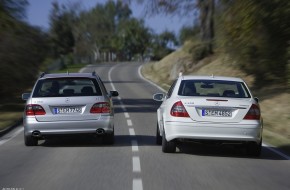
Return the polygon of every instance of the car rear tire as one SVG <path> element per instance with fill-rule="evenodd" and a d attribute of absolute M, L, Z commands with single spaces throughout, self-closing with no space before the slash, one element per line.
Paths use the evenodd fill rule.
<path fill-rule="evenodd" d="M 114 134 L 114 129 L 112 133 L 108 133 L 105 135 L 103 140 L 105 144 L 111 145 L 114 144 L 115 139 Z"/>
<path fill-rule="evenodd" d="M 156 136 L 156 143 L 157 145 L 161 145 L 162 143 L 162 136 L 160 134 L 159 126 L 157 122 Z"/>
<path fill-rule="evenodd" d="M 247 154 L 250 156 L 255 157 L 259 157 L 261 155 L 262 145 L 262 141 L 261 139 L 260 143 L 253 142 L 248 144 L 247 147 Z"/>
<path fill-rule="evenodd" d="M 24 136 L 25 145 L 28 146 L 37 146 L 38 144 L 38 140 L 37 139 L 32 137 L 33 136 Z"/>
<path fill-rule="evenodd" d="M 171 140 L 173 141 L 167 141 L 166 138 L 165 134 L 165 130 L 163 130 L 162 139 L 162 151 L 165 153 L 174 153 L 176 150 L 176 145 L 175 141 Z"/>

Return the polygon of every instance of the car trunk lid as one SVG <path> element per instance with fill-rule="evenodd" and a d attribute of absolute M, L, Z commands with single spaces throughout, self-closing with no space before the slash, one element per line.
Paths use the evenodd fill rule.
<path fill-rule="evenodd" d="M 104 98 L 100 96 L 88 96 L 86 97 L 62 97 L 40 98 L 34 98 L 32 101 L 33 104 L 38 104 L 42 106 L 45 111 L 45 115 L 37 115 L 35 116 L 38 122 L 43 122 L 66 121 L 72 121 L 93 120 L 97 120 L 100 118 L 101 114 L 94 114 L 90 113 L 90 110 L 94 104 L 100 102 L 104 102 Z"/>
<path fill-rule="evenodd" d="M 201 97 L 197 97 L 191 98 L 185 97 L 187 98 L 180 98 L 191 119 L 195 121 L 204 122 L 221 122 L 225 123 L 229 122 L 237 123 L 241 121 L 247 113 L 250 108 L 252 104 L 249 98 L 238 99 L 236 98 L 223 98 Z"/>

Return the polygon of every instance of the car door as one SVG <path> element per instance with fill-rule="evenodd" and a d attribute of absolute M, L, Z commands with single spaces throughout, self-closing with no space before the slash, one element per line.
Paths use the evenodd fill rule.
<path fill-rule="evenodd" d="M 159 121 L 159 125 L 163 127 L 160 129 L 163 129 L 164 120 L 165 118 L 163 117 L 167 114 L 165 113 L 167 109 L 171 109 L 166 105 L 168 105 L 168 101 L 172 96 L 172 94 L 177 83 L 177 79 L 175 80 L 174 80 L 165 97 L 164 100 L 161 105 L 159 109 L 158 110 L 159 117 L 157 118 L 161 119 Z"/>

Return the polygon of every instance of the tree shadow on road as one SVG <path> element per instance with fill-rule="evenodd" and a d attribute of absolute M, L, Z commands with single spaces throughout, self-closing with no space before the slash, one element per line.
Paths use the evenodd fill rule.
<path fill-rule="evenodd" d="M 136 140 L 138 142 L 138 146 L 156 146 L 155 141 L 155 136 L 143 135 L 129 136 L 131 135 L 115 135 L 115 143 L 112 145 L 108 145 L 103 142 L 103 137 L 101 136 L 87 135 L 77 135 L 75 136 L 67 136 L 51 137 L 45 140 L 39 141 L 39 145 L 41 146 L 48 147 L 109 147 L 131 147 L 132 145 L 132 140 Z"/>
<path fill-rule="evenodd" d="M 157 102 L 152 99 L 122 99 L 122 105 L 124 105 L 126 110 L 126 112 L 133 113 L 149 113 L 151 112 L 156 113 L 156 112 L 159 107 L 161 103 L 159 102 Z M 125 110 L 121 107 L 121 103 L 119 101 L 115 101 L 114 104 L 114 109 L 115 113 L 123 113 L 124 111 Z"/>
<path fill-rule="evenodd" d="M 80 147 L 78 148 L 87 147 L 105 148 L 124 147 L 132 147 L 132 142 L 133 140 L 137 141 L 139 147 L 146 146 L 151 147 L 160 146 L 160 154 L 166 154 L 162 152 L 161 145 L 157 145 L 155 136 L 145 135 L 138 135 L 134 136 L 126 135 L 115 135 L 115 143 L 112 145 L 103 144 L 102 137 L 86 136 L 79 136 L 56 138 L 49 139 L 40 143 L 39 142 L 39 146 L 48 147 Z M 261 156 L 256 158 L 255 157 L 251 157 L 246 154 L 246 149 L 241 146 L 225 145 L 227 146 L 210 145 L 187 142 L 185 143 L 178 143 L 177 148 L 177 152 L 171 154 L 177 156 L 180 154 L 186 154 L 194 156 L 209 157 L 218 157 L 241 158 L 261 160 L 290 160 L 285 157 L 279 155 L 271 150 L 272 149 L 279 149 L 271 147 L 270 148 L 263 146 Z"/>

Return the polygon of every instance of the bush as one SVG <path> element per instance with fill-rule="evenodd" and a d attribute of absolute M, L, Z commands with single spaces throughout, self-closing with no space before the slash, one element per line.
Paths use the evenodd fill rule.
<path fill-rule="evenodd" d="M 189 53 L 193 55 L 192 56 L 193 61 L 197 62 L 203 59 L 209 55 L 208 48 L 207 49 L 208 45 L 207 47 L 208 44 L 200 42 L 197 42 L 193 44 L 191 48 L 189 48 Z"/>

